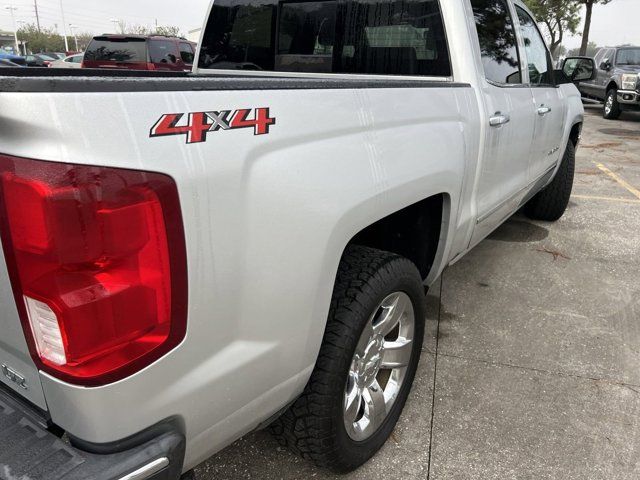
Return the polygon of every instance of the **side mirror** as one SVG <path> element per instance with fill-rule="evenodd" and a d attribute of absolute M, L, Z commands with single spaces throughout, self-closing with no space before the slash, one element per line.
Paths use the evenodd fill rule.
<path fill-rule="evenodd" d="M 596 69 L 595 62 L 592 58 L 586 57 L 569 57 L 565 59 L 562 68 L 562 72 L 568 81 L 562 83 L 574 83 L 590 81 L 595 79 L 597 74 Z"/>
<path fill-rule="evenodd" d="M 600 64 L 599 68 L 602 70 L 609 71 L 611 68 L 611 64 L 609 60 L 607 59 L 606 59 Z"/>

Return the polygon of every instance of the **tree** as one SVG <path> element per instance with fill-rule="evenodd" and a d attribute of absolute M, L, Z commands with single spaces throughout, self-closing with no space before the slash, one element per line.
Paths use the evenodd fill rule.
<path fill-rule="evenodd" d="M 604 5 L 609 3 L 613 0 L 577 0 L 578 3 L 585 5 L 586 9 L 585 22 L 584 29 L 582 37 L 582 44 L 580 50 L 580 55 L 583 56 L 587 54 L 590 32 L 592 17 L 593 8 L 595 4 L 600 4 Z"/>
<path fill-rule="evenodd" d="M 525 2 L 532 11 L 540 23 L 544 25 L 550 44 L 552 55 L 556 56 L 558 48 L 562 43 L 566 33 L 575 34 L 580 23 L 580 4 L 575 2 L 580 0 L 525 0 Z"/>
<path fill-rule="evenodd" d="M 19 29 L 17 33 L 20 40 L 27 42 L 27 49 L 33 53 L 46 52 L 64 52 L 65 50 L 64 38 L 52 29 L 44 28 L 39 29 L 35 24 L 26 24 Z"/>

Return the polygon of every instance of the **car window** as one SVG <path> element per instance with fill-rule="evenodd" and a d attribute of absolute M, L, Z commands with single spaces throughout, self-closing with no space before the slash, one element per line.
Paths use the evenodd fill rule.
<path fill-rule="evenodd" d="M 599 49 L 594 58 L 594 62 L 598 68 L 603 59 L 606 51 L 606 49 Z"/>
<path fill-rule="evenodd" d="M 173 64 L 177 63 L 176 46 L 175 42 L 168 40 L 149 40 L 149 54 L 151 63 L 166 63 Z"/>
<path fill-rule="evenodd" d="M 302 1 L 282 2 L 279 9 L 276 0 L 249 1 L 241 3 L 230 0 L 216 0 L 204 35 L 200 61 L 200 68 L 232 68 L 297 72 L 443 76 L 452 75 L 443 22 L 438 0 L 369 0 L 365 2 L 352 0 Z"/>
<path fill-rule="evenodd" d="M 180 43 L 180 52 L 181 58 L 183 62 L 190 65 L 193 64 L 194 59 L 195 55 L 192 45 L 188 43 Z"/>
<path fill-rule="evenodd" d="M 640 48 L 631 48 L 627 49 L 621 49 L 617 51 L 616 65 L 627 65 L 636 66 L 640 65 Z"/>
<path fill-rule="evenodd" d="M 553 85 L 553 64 L 550 54 L 533 18 L 521 7 L 516 6 L 516 9 L 521 29 L 528 66 L 530 83 L 533 85 Z"/>
<path fill-rule="evenodd" d="M 496 84 L 521 84 L 522 80 L 516 34 L 512 18 L 505 0 L 471 0 L 479 39 L 483 65 L 486 79 Z"/>
<path fill-rule="evenodd" d="M 147 57 L 146 40 L 135 38 L 113 39 L 106 37 L 96 37 L 90 44 L 85 53 L 85 59 L 89 61 L 113 61 L 126 63 L 129 62 L 147 62 Z"/>
<path fill-rule="evenodd" d="M 83 59 L 83 57 L 82 55 L 78 55 L 70 58 L 70 62 L 75 63 L 82 63 Z"/>

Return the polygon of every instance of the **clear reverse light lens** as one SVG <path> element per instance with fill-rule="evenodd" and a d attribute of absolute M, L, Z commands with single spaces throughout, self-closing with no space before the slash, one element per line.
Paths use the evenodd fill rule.
<path fill-rule="evenodd" d="M 62 335 L 56 314 L 44 303 L 28 297 L 24 296 L 29 319 L 38 351 L 40 356 L 57 365 L 65 365 L 67 361 Z"/>

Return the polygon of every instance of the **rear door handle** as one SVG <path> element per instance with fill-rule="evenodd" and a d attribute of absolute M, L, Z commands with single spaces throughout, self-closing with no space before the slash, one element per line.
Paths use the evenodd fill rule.
<path fill-rule="evenodd" d="M 538 115 L 543 116 L 544 116 L 550 113 L 552 110 L 551 108 L 543 105 L 540 107 L 539 107 L 537 111 Z"/>
<path fill-rule="evenodd" d="M 496 114 L 489 119 L 490 123 L 490 126 L 495 127 L 499 127 L 505 125 L 511 121 L 510 116 L 506 114 L 502 114 L 501 112 L 496 112 Z"/>

